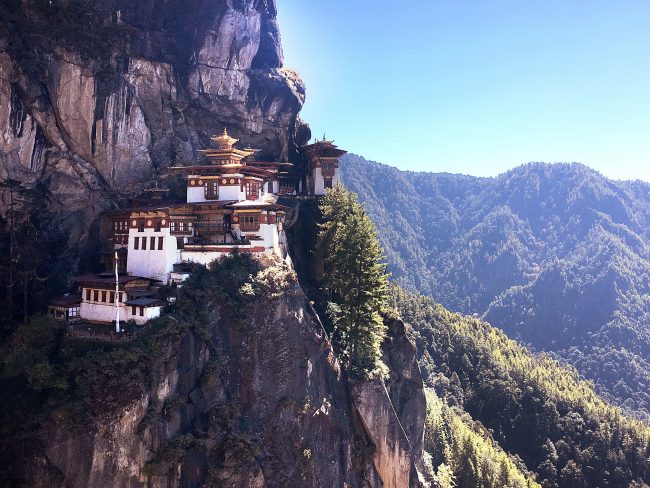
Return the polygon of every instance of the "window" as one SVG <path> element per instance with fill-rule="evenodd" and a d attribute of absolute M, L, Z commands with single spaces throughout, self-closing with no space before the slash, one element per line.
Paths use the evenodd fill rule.
<path fill-rule="evenodd" d="M 99 292 L 98 290 L 94 290 L 93 296 L 94 294 L 94 300 L 92 301 L 96 302 L 99 302 Z"/>
<path fill-rule="evenodd" d="M 245 183 L 246 194 L 246 198 L 250 200 L 257 200 L 259 197 L 260 183 L 256 181 L 249 181 Z"/>
<path fill-rule="evenodd" d="M 158 250 L 163 250 L 164 241 L 163 237 L 159 237 L 158 240 Z"/>
<path fill-rule="evenodd" d="M 115 292 L 110 292 L 110 303 L 115 303 Z"/>
<path fill-rule="evenodd" d="M 170 222 L 170 231 L 172 235 L 185 235 L 192 234 L 192 222 L 190 221 L 185 222 L 181 221 L 176 222 Z"/>
<path fill-rule="evenodd" d="M 147 242 L 146 237 L 143 237 L 142 240 L 142 250 L 146 250 L 147 246 L 146 248 L 146 244 Z"/>
<path fill-rule="evenodd" d="M 137 307 L 133 306 L 131 308 L 131 315 L 135 316 L 136 314 L 136 308 Z"/>
<path fill-rule="evenodd" d="M 144 307 L 139 307 L 139 314 L 140 316 L 144 316 Z"/>
<path fill-rule="evenodd" d="M 218 180 L 208 180 L 205 185 L 205 200 L 218 200 L 219 196 L 218 185 Z"/>
<path fill-rule="evenodd" d="M 139 245 L 140 239 L 139 237 L 135 237 L 134 240 L 134 249 L 137 250 L 139 249 Z"/>
<path fill-rule="evenodd" d="M 331 178 L 325 178 L 324 181 L 324 187 L 329 189 L 333 188 L 333 183 Z"/>
<path fill-rule="evenodd" d="M 240 218 L 240 229 L 243 231 L 255 231 L 259 230 L 260 226 L 260 214 L 252 214 L 250 215 L 242 215 L 238 218 Z"/>
<path fill-rule="evenodd" d="M 144 227 L 145 225 L 144 220 L 141 220 L 138 225 L 138 232 L 144 232 Z"/>
<path fill-rule="evenodd" d="M 86 301 L 91 301 L 91 290 L 89 289 L 85 289 L 86 297 Z"/>
<path fill-rule="evenodd" d="M 161 229 L 161 223 L 160 219 L 156 219 L 155 222 L 155 232 L 159 232 Z"/>
<path fill-rule="evenodd" d="M 154 250 L 156 247 L 156 237 L 152 236 L 151 238 L 150 236 L 150 244 L 149 248 L 150 250 Z"/>
<path fill-rule="evenodd" d="M 101 294 L 101 301 L 105 303 L 107 302 L 107 293 L 106 291 L 102 291 Z"/>
<path fill-rule="evenodd" d="M 71 317 L 78 317 L 79 315 L 79 307 L 71 307 L 73 308 L 69 308 L 68 313 L 69 311 L 68 316 Z"/>

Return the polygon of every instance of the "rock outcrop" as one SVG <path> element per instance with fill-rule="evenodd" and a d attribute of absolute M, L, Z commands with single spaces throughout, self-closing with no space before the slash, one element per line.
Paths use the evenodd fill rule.
<path fill-rule="evenodd" d="M 46 181 L 52 197 L 52 207 L 70 230 L 71 245 L 84 240 L 86 230 L 96 215 L 124 197 L 137 193 L 171 163 L 199 159 L 198 149 L 209 146 L 209 136 L 222 130 L 224 126 L 243 142 L 263 149 L 260 157 L 284 161 L 295 156 L 296 136 L 310 137 L 297 116 L 305 97 L 305 87 L 296 73 L 284 67 L 274 0 L 210 0 L 157 2 L 153 0 L 130 2 L 118 0 L 76 1 L 11 0 L 0 7 L 0 181 L 11 177 L 28 185 Z"/>
<path fill-rule="evenodd" d="M 157 346 L 163 351 L 142 391 L 121 407 L 96 419 L 95 424 L 73 428 L 58 420 L 47 422 L 42 435 L 43 447 L 35 461 L 25 462 L 20 484 L 33 487 L 94 486 L 140 488 L 212 486 L 227 487 L 419 487 L 415 465 L 419 459 L 425 412 L 423 391 L 412 374 L 417 371 L 413 345 L 405 339 L 399 323 L 392 324 L 384 355 L 392 374 L 385 384 L 379 379 L 349 389 L 325 333 L 299 285 L 291 280 L 275 294 L 281 298 L 258 297 L 246 323 L 231 322 L 220 307 L 213 308 L 210 327 L 158 336 Z M 92 398 L 94 404 L 102 403 L 102 398 Z"/>

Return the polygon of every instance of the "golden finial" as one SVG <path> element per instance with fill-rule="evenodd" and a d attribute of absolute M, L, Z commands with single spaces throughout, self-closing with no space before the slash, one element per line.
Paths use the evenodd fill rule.
<path fill-rule="evenodd" d="M 238 140 L 229 136 L 226 127 L 224 127 L 223 134 L 218 136 L 213 136 L 212 139 L 218 146 L 221 149 L 231 149 Z"/>

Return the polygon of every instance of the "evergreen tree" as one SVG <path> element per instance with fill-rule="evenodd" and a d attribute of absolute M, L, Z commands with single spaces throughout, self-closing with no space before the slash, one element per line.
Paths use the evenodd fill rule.
<path fill-rule="evenodd" d="M 385 335 L 385 328 L 381 314 L 385 303 L 388 283 L 382 249 L 379 244 L 376 231 L 364 208 L 358 201 L 356 196 L 337 184 L 324 198 L 320 206 L 324 219 L 319 235 L 324 262 L 323 289 L 329 302 L 328 315 L 332 325 L 331 330 L 332 341 L 339 357 L 352 376 L 359 379 L 365 379 L 382 369 L 380 347 Z"/>
<path fill-rule="evenodd" d="M 47 297 L 56 286 L 58 266 L 66 266 L 63 257 L 66 237 L 46 208 L 50 197 L 45 184 L 38 184 L 30 188 L 13 179 L 0 182 L 0 206 L 5 208 L 4 218 L 0 217 L 0 291 L 0 334 L 11 330 L 16 326 L 18 318 L 26 323 L 30 314 L 43 309 Z"/>

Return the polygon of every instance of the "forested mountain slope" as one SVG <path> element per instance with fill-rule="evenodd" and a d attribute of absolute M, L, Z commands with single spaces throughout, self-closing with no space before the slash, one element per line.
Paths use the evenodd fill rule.
<path fill-rule="evenodd" d="M 425 383 L 437 393 L 429 398 L 428 442 L 424 446 L 432 453 L 434 468 L 443 463 L 450 468 L 458 487 L 491 486 L 522 486 L 522 472 L 533 471 L 543 487 L 643 487 L 650 481 L 650 428 L 647 423 L 626 418 L 619 410 L 599 398 L 589 383 L 580 380 L 577 373 L 544 355 L 535 356 L 488 324 L 477 319 L 449 312 L 429 298 L 393 288 L 391 303 L 412 327 Z M 466 412 L 479 424 L 474 427 L 474 439 L 467 439 L 467 428 L 460 422 Z M 513 469 L 512 459 L 525 463 L 517 470 Z M 505 458 L 498 452 L 501 447 L 513 457 Z M 490 438 L 499 443 L 496 452 Z M 465 425 L 472 424 L 465 418 Z"/>
<path fill-rule="evenodd" d="M 378 227 L 394 280 L 409 289 L 427 294 L 451 310 L 478 315 L 502 328 L 511 337 L 568 360 L 619 404 L 647 415 L 650 407 L 650 185 L 642 182 L 615 182 L 580 164 L 527 164 L 492 179 L 459 175 L 405 172 L 349 154 L 342 163 L 344 182 L 349 189 L 358 193 Z"/>

